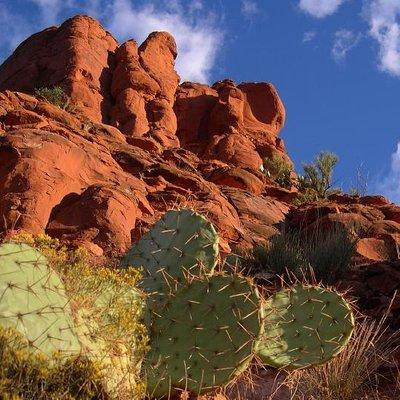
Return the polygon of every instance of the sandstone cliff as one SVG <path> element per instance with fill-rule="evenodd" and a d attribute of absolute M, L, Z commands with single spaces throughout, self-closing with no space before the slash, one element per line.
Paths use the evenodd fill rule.
<path fill-rule="evenodd" d="M 94 18 L 76 15 L 58 27 L 49 28 L 26 39 L 0 67 L 0 232 L 4 235 L 17 230 L 48 234 L 73 244 L 83 244 L 96 255 L 118 255 L 167 209 L 177 206 L 188 206 L 205 214 L 216 226 L 222 237 L 221 245 L 223 252 L 267 242 L 283 221 L 305 229 L 316 224 L 327 226 L 336 223 L 361 226 L 357 264 L 373 264 L 362 283 L 379 304 L 386 304 L 390 296 L 400 285 L 400 277 L 396 267 L 399 262 L 400 226 L 400 208 L 379 196 L 364 197 L 336 195 L 323 204 L 307 204 L 297 208 L 292 202 L 297 190 L 283 189 L 259 170 L 264 157 L 277 155 L 291 162 L 279 134 L 285 123 L 285 109 L 274 86 L 269 83 L 236 83 L 228 79 L 211 85 L 187 82 L 182 83 L 173 66 L 178 52 L 173 37 L 165 32 L 154 32 L 140 45 L 132 39 L 120 45 Z M 68 112 L 33 96 L 35 88 L 62 86 L 76 109 Z M 390 290 L 384 284 L 389 278 Z"/>

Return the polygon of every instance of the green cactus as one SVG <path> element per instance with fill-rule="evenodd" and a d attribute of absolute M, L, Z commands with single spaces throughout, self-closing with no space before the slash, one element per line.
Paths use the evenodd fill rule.
<path fill-rule="evenodd" d="M 26 244 L 10 243 L 5 243 L 0 246 L 0 325 L 5 328 L 9 327 L 17 330 L 23 334 L 32 348 L 50 356 L 56 351 L 66 355 L 79 354 L 81 347 L 74 327 L 74 323 L 68 299 L 65 293 L 64 286 L 59 277 L 47 264 L 47 260 L 40 252 Z"/>
<path fill-rule="evenodd" d="M 349 305 L 343 297 L 334 291 L 316 286 L 310 286 L 297 285 L 292 288 L 281 290 L 268 299 L 263 309 L 265 314 L 263 331 L 255 346 L 257 355 L 264 363 L 277 368 L 298 369 L 324 363 L 328 361 L 344 349 L 352 334 L 354 327 L 354 317 Z"/>
<path fill-rule="evenodd" d="M 147 381 L 147 390 L 150 396 L 163 399 L 183 388 L 195 393 L 204 393 L 214 388 L 228 383 L 247 368 L 252 359 L 254 342 L 260 331 L 259 300 L 257 293 L 249 281 L 238 276 L 226 276 L 219 274 L 211 277 L 193 279 L 183 283 L 179 291 L 169 298 L 165 306 L 156 317 L 151 328 L 150 338 L 151 348 L 144 365 Z"/>
<path fill-rule="evenodd" d="M 212 224 L 202 216 L 189 209 L 170 210 L 131 248 L 122 261 L 121 266 L 143 267 L 145 272 L 143 286 L 148 293 L 155 293 L 164 294 L 170 291 L 170 286 L 184 280 L 184 272 L 199 273 L 199 266 L 212 273 L 218 261 L 218 248 L 219 238 Z"/>

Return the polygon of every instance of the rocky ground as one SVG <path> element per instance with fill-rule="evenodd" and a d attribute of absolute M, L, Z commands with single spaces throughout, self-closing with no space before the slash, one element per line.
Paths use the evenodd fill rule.
<path fill-rule="evenodd" d="M 133 39 L 121 45 L 92 18 L 78 15 L 57 27 L 49 28 L 26 39 L 0 67 L 0 232 L 4 235 L 20 230 L 51 235 L 72 244 L 84 244 L 97 258 L 119 256 L 168 208 L 181 206 L 190 207 L 208 216 L 221 235 L 221 251 L 225 253 L 267 242 L 284 222 L 307 230 L 317 225 L 327 227 L 337 223 L 350 228 L 356 225 L 359 239 L 353 271 L 343 285 L 352 289 L 367 313 L 376 316 L 384 311 L 400 284 L 400 208 L 380 196 L 333 195 L 325 202 L 297 206 L 293 204 L 298 189 L 283 189 L 260 170 L 263 158 L 278 155 L 291 163 L 279 134 L 284 125 L 285 109 L 274 86 L 269 83 L 236 83 L 228 79 L 211 85 L 187 82 L 182 83 L 173 67 L 177 52 L 174 39 L 165 32 L 152 33 L 140 46 Z M 56 86 L 61 85 L 72 101 L 65 110 L 33 96 L 35 88 Z M 393 326 L 399 327 L 400 297 L 395 297 L 391 317 Z"/>

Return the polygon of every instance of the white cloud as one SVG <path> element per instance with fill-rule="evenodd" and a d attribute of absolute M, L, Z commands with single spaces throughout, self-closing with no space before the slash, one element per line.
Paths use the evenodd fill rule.
<path fill-rule="evenodd" d="M 259 11 L 258 6 L 256 2 L 251 0 L 242 0 L 242 4 L 241 9 L 242 12 L 245 16 L 250 17 L 259 13 Z"/>
<path fill-rule="evenodd" d="M 400 204 L 400 142 L 398 142 L 396 151 L 392 154 L 391 161 L 391 168 L 389 174 L 377 184 L 375 185 L 377 193 L 381 193 L 392 201 L 396 203 Z"/>
<path fill-rule="evenodd" d="M 400 76 L 400 25 L 399 21 L 400 17 L 400 0 L 370 0 L 365 4 L 364 11 L 364 15 L 368 21 L 370 28 L 369 32 L 371 37 L 375 39 L 379 45 L 379 68 L 383 71 L 396 76 Z"/>
<path fill-rule="evenodd" d="M 330 15 L 334 14 L 338 9 L 346 0 L 300 0 L 299 5 L 300 9 L 314 17 L 319 18 L 323 18 Z"/>
<path fill-rule="evenodd" d="M 331 51 L 332 56 L 337 63 L 343 61 L 346 57 L 348 52 L 357 45 L 361 38 L 361 33 L 355 33 L 352 31 L 344 29 L 335 32 L 334 44 Z"/>
<path fill-rule="evenodd" d="M 305 43 L 309 42 L 315 39 L 317 32 L 315 31 L 306 31 L 305 33 L 304 31 L 302 42 Z"/>
<path fill-rule="evenodd" d="M 168 31 L 173 35 L 177 43 L 178 55 L 176 66 L 178 72 L 183 80 L 202 81 L 208 81 L 211 69 L 214 65 L 216 55 L 222 44 L 223 34 L 220 28 L 216 27 L 214 16 L 210 14 L 202 16 L 188 14 L 186 9 L 179 1 L 174 3 L 173 10 L 160 7 L 156 8 L 153 4 L 142 7 L 135 7 L 127 0 L 114 0 L 109 9 L 109 19 L 107 28 L 122 41 L 133 38 L 140 42 L 144 40 L 152 31 Z M 190 3 L 195 5 L 194 11 L 199 10 L 201 2 L 197 1 Z"/>

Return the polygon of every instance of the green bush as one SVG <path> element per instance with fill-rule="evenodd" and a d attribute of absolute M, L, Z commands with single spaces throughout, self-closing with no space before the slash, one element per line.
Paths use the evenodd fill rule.
<path fill-rule="evenodd" d="M 43 234 L 34 236 L 26 233 L 20 233 L 11 239 L 16 242 L 26 243 L 37 248 L 46 256 L 50 265 L 58 272 L 62 279 L 68 296 L 71 300 L 70 305 L 74 313 L 75 322 L 80 326 L 87 326 L 87 336 L 95 339 L 96 345 L 92 347 L 90 339 L 84 343 L 85 353 L 90 360 L 99 361 L 103 367 L 102 372 L 102 383 L 110 398 L 117 398 L 121 400 L 140 399 L 144 397 L 145 386 L 141 376 L 141 363 L 148 350 L 148 340 L 147 331 L 143 323 L 143 303 L 140 292 L 136 288 L 142 274 L 136 269 L 130 268 L 122 270 L 105 267 L 91 267 L 88 254 L 84 248 L 69 250 L 57 240 Z"/>
<path fill-rule="evenodd" d="M 292 167 L 289 162 L 275 154 L 271 157 L 264 158 L 263 163 L 264 173 L 269 177 L 273 178 L 276 183 L 280 186 L 284 188 L 288 188 L 292 186 L 291 174 L 292 172 Z"/>
<path fill-rule="evenodd" d="M 267 246 L 256 246 L 251 253 L 250 258 L 244 266 L 249 273 L 253 274 L 263 272 L 265 271 L 280 275 L 285 274 L 287 270 L 296 274 L 300 273 L 300 270 L 306 268 L 308 264 L 302 247 L 300 238 L 297 232 L 289 229 L 284 229 L 281 233 L 273 236 L 270 242 Z"/>
<path fill-rule="evenodd" d="M 301 193 L 307 190 L 314 191 L 318 198 L 324 198 L 338 190 L 332 190 L 332 182 L 333 170 L 338 161 L 338 157 L 334 153 L 328 152 L 321 152 L 316 157 L 315 162 L 308 164 L 303 164 L 304 175 L 298 177 L 298 187 Z"/>
<path fill-rule="evenodd" d="M 56 354 L 50 359 L 38 353 L 33 353 L 22 335 L 16 330 L 9 328 L 5 329 L 0 326 L 0 399 L 27 400 L 76 400 L 80 399 L 95 400 L 105 400 L 109 399 L 102 384 L 102 365 L 81 357 L 68 359 L 58 357 Z"/>
<path fill-rule="evenodd" d="M 339 224 L 335 224 L 327 230 L 318 228 L 312 231 L 309 237 L 304 241 L 305 245 L 305 253 L 310 265 L 313 267 L 317 279 L 326 284 L 332 284 L 343 278 L 350 266 L 352 258 L 355 254 L 356 250 L 357 239 L 350 235 L 346 228 Z"/>
<path fill-rule="evenodd" d="M 63 88 L 59 86 L 56 86 L 51 88 L 47 87 L 36 88 L 34 93 L 37 98 L 42 98 L 64 110 L 71 112 L 75 110 L 75 107 L 71 103 L 70 99 L 65 92 Z"/>
<path fill-rule="evenodd" d="M 267 272 L 279 275 L 286 275 L 287 272 L 299 277 L 310 268 L 311 266 L 317 279 L 325 284 L 333 284 L 343 277 L 348 270 L 350 266 L 352 258 L 355 254 L 357 240 L 350 235 L 345 228 L 340 225 L 335 225 L 328 230 L 324 230 L 317 228 L 307 234 L 295 230 L 285 229 L 279 234 L 272 237 L 270 243 L 266 246 L 258 246 L 254 248 L 252 252 L 243 263 L 244 268 L 248 273 L 253 274 L 263 272 Z"/>

